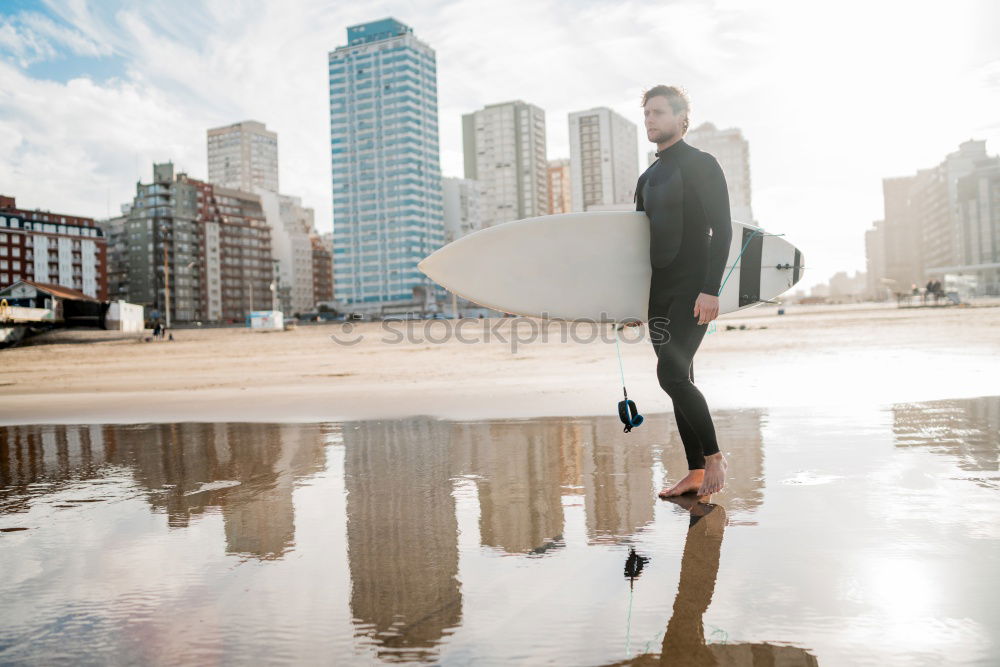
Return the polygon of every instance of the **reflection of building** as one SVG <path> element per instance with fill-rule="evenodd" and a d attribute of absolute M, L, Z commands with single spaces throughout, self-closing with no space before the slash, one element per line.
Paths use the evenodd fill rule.
<path fill-rule="evenodd" d="M 583 479 L 588 537 L 591 542 L 616 542 L 629 537 L 653 520 L 653 510 L 656 499 L 653 483 L 652 448 L 646 443 L 624 436 L 618 423 L 609 418 L 593 420 L 590 429 L 590 439 L 584 449 L 583 468 Z"/>
<path fill-rule="evenodd" d="M 0 428 L 0 486 L 27 490 L 27 485 L 42 482 L 50 483 L 47 494 L 79 480 L 105 476 L 108 466 L 126 467 L 143 489 L 152 508 L 165 512 L 171 528 L 187 527 L 193 519 L 219 507 L 225 524 L 226 552 L 270 560 L 281 556 L 294 544 L 294 511 L 292 495 L 295 480 L 321 470 L 325 464 L 323 439 L 320 427 L 295 425 L 223 424 L 186 423 L 153 425 L 140 428 L 104 426 L 29 426 Z M 0 512 L 15 511 L 32 500 L 24 493 L 16 506 L 1 505 Z"/>
<path fill-rule="evenodd" d="M 560 492 L 562 475 L 558 425 L 544 421 L 523 423 L 488 422 L 464 431 L 461 446 L 470 450 L 468 458 L 470 469 L 462 471 L 476 475 L 480 509 L 480 536 L 483 545 L 501 549 L 510 554 L 546 551 L 560 544 L 563 533 L 563 515 Z"/>
<path fill-rule="evenodd" d="M 893 408 L 893 429 L 896 447 L 922 447 L 934 452 L 954 457 L 960 469 L 971 472 L 998 471 L 997 457 L 1000 452 L 1000 396 L 946 400 L 912 404 L 904 404 Z M 978 484 L 995 488 L 994 480 L 973 478 Z"/>
<path fill-rule="evenodd" d="M 421 418 L 382 422 L 361 422 L 343 432 L 349 566 L 352 580 L 351 609 L 359 635 L 369 635 L 380 647 L 379 654 L 382 659 L 426 660 L 432 657 L 435 645 L 460 622 L 462 601 L 458 579 L 457 522 L 452 488 L 448 428 L 445 423 Z"/>

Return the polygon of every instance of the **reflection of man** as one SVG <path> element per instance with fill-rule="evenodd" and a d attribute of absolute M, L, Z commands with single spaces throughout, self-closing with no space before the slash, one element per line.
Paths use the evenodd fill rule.
<path fill-rule="evenodd" d="M 710 604 L 718 572 L 723 535 L 726 523 L 726 510 L 720 505 L 699 502 L 697 498 L 680 496 L 670 500 L 690 511 L 690 524 L 682 558 L 679 584 L 672 615 L 668 623 L 661 650 L 660 665 L 718 665 L 717 657 L 706 645 L 703 626 L 703 616 Z"/>

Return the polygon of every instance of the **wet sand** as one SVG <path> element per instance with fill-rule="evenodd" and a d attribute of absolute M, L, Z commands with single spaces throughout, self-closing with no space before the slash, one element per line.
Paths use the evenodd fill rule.
<path fill-rule="evenodd" d="M 149 343 L 117 339 L 109 332 L 61 332 L 46 344 L 0 351 L 0 424 L 37 423 L 107 423 L 252 421 L 290 422 L 384 418 L 421 415 L 452 419 L 598 415 L 612 413 L 621 394 L 619 369 L 610 328 L 579 326 L 572 330 L 550 322 L 544 342 L 538 320 L 464 320 L 460 330 L 466 343 L 455 338 L 455 322 L 416 322 L 408 335 L 404 324 L 362 323 L 347 333 L 342 325 L 302 326 L 293 331 L 264 333 L 240 329 L 174 330 L 174 342 Z M 778 317 L 771 306 L 722 317 L 700 347 L 695 366 L 695 379 L 713 409 L 779 407 L 887 405 L 894 402 L 970 397 L 995 394 L 1000 366 L 1000 307 L 898 309 L 871 304 L 854 308 L 785 307 L 788 314 Z M 621 344 L 628 392 L 645 415 L 670 412 L 670 401 L 655 380 L 655 356 L 642 328 L 638 342 Z M 520 343 L 512 343 L 511 327 L 516 321 Z M 335 343 L 331 336 L 360 342 L 350 345 Z"/>
<path fill-rule="evenodd" d="M 703 502 L 657 500 L 655 490 L 685 473 L 684 457 L 669 415 L 656 415 L 626 436 L 614 416 L 445 422 L 425 417 L 311 424 L 206 423 L 0 426 L 0 663 L 189 664 L 605 664 L 954 665 L 996 664 L 1000 656 L 1000 612 L 994 594 L 1000 551 L 1000 395 L 980 398 L 858 407 L 846 416 L 841 406 L 718 410 L 715 421 L 733 471 L 726 489 Z"/>

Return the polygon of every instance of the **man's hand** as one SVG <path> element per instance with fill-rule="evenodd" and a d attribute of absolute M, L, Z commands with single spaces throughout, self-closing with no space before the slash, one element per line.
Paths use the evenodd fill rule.
<path fill-rule="evenodd" d="M 699 293 L 695 303 L 693 316 L 699 318 L 698 325 L 703 325 L 708 323 L 717 318 L 719 313 L 719 300 L 717 296 L 705 293 Z"/>

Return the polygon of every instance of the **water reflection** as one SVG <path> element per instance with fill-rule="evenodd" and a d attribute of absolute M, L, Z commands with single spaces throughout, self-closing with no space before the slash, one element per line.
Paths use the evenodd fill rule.
<path fill-rule="evenodd" d="M 346 425 L 344 432 L 347 539 L 352 590 L 349 603 L 359 636 L 376 643 L 378 657 L 389 660 L 428 660 L 439 641 L 461 621 L 462 603 L 458 574 L 457 523 L 450 479 L 451 459 L 447 423 L 420 419 L 385 422 L 363 422 Z"/>
<path fill-rule="evenodd" d="M 671 415 L 650 415 L 643 426 L 624 436 L 616 417 L 460 422 L 418 418 L 317 425 L 191 424 L 124 426 L 30 426 L 0 429 L 0 662 L 57 661 L 72 646 L 93 646 L 95 660 L 148 662 L 309 661 L 321 654 L 338 662 L 542 662 L 638 664 L 817 664 L 816 651 L 800 635 L 838 645 L 816 628 L 836 627 L 837 618 L 858 618 L 854 633 L 894 620 L 866 598 L 859 571 L 904 542 L 877 536 L 894 526 L 877 522 L 913 510 L 912 504 L 870 514 L 868 498 L 892 499 L 882 479 L 831 468 L 870 447 L 883 464 L 906 457 L 904 450 L 971 474 L 979 486 L 953 482 L 981 494 L 997 487 L 997 455 L 1000 450 L 1000 398 L 896 406 L 871 417 L 878 430 L 870 443 L 832 434 L 820 449 L 802 450 L 812 428 L 829 434 L 831 421 L 780 420 L 758 410 L 719 412 L 715 425 L 733 471 L 725 491 L 704 504 L 693 498 L 656 499 L 656 489 L 687 472 Z M 768 460 L 779 480 L 803 466 L 840 474 L 828 485 L 765 484 L 765 450 L 783 453 Z M 995 534 L 979 525 L 969 538 L 951 517 L 945 534 L 920 533 L 922 549 L 951 549 L 957 538 L 988 543 Z M 868 641 L 835 654 L 834 661 L 875 651 Z M 987 624 L 986 612 L 971 608 L 968 636 Z M 834 563 L 829 582 L 818 581 L 809 563 Z M 779 631 L 752 625 L 756 614 L 782 624 Z M 979 573 L 991 554 L 981 550 L 968 571 Z M 980 524 L 997 516 L 980 498 Z M 805 545 L 795 535 L 812 526 Z"/>
<path fill-rule="evenodd" d="M 24 512 L 34 503 L 52 497 L 54 492 L 84 481 L 98 482 L 109 473 L 128 470 L 140 491 L 154 511 L 165 513 L 170 528 L 182 528 L 206 512 L 221 511 L 224 521 L 227 553 L 263 559 L 279 558 L 294 545 L 294 516 L 292 493 L 295 479 L 323 470 L 323 452 L 317 429 L 290 425 L 230 424 L 160 424 L 141 427 L 75 426 L 13 427 L 0 430 L 0 512 Z M 114 500 L 116 496 L 99 493 L 90 498 L 61 498 L 56 508 L 67 509 L 83 503 Z"/>
<path fill-rule="evenodd" d="M 723 665 L 781 665 L 811 667 L 819 664 L 816 657 L 806 650 L 792 646 L 780 646 L 764 643 L 730 643 L 722 632 L 713 633 L 712 641 L 706 640 L 703 618 L 711 602 L 718 576 L 724 534 L 728 522 L 726 508 L 719 504 L 702 502 L 693 496 L 671 497 L 667 500 L 688 512 L 690 519 L 681 562 L 679 582 L 670 617 L 665 630 L 659 654 L 644 654 L 615 665 L 689 665 L 693 667 L 705 667 Z"/>
<path fill-rule="evenodd" d="M 933 452 L 952 457 L 960 469 L 971 474 L 967 478 L 981 486 L 996 490 L 1000 488 L 1000 396 L 982 398 L 946 400 L 914 404 L 902 404 L 893 407 L 893 428 L 896 446 L 906 448 L 925 448 Z"/>

